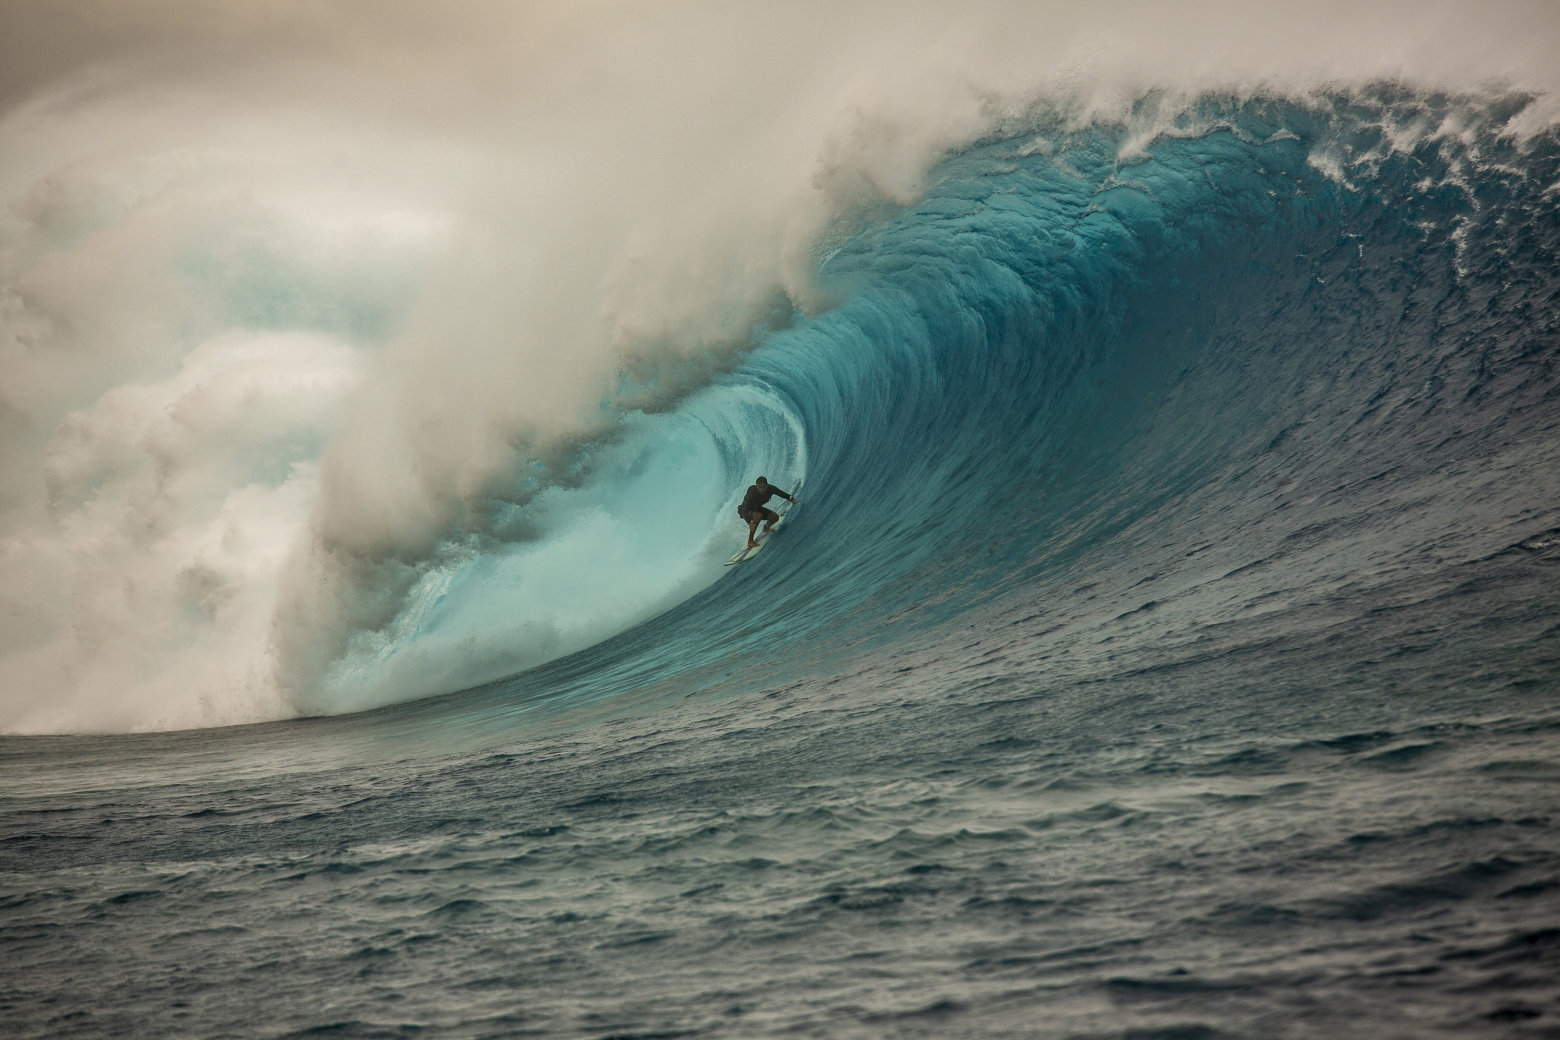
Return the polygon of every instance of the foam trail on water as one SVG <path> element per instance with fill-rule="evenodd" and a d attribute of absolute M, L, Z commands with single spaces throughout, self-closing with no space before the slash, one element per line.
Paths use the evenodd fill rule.
<path fill-rule="evenodd" d="M 1493 77 L 1547 93 L 1509 128 L 1527 134 L 1553 121 L 1558 16 L 1535 5 L 1326 4 L 1274 11 L 1221 3 L 1191 6 L 967 4 L 953 20 L 944 4 L 795 4 L 776 11 L 695 2 L 660 6 L 467 3 L 434 12 L 420 4 L 169 4 L 147 9 L 90 3 L 14 13 L 0 56 L 0 730 L 33 732 L 187 727 L 338 711 L 458 688 L 602 637 L 699 588 L 707 545 L 724 527 L 722 487 L 738 488 L 791 441 L 677 432 L 670 441 L 690 445 L 686 471 L 656 459 L 665 483 L 686 482 L 690 512 L 625 552 L 665 558 L 631 595 L 596 599 L 625 560 L 586 553 L 567 534 L 601 524 L 598 540 L 624 543 L 619 479 L 638 445 L 665 435 L 648 419 L 712 380 L 772 328 L 838 300 L 814 282 L 820 257 L 872 215 L 919 198 L 937 158 L 1023 116 L 1039 98 L 1074 122 L 1127 120 L 1144 143 L 1204 90 L 1305 92 L 1384 77 L 1457 90 Z M 523 589 L 537 637 L 466 624 L 480 600 L 453 601 L 489 580 L 495 607 Z"/>

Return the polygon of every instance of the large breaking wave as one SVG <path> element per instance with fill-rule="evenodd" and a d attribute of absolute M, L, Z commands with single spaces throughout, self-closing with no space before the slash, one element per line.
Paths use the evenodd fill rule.
<path fill-rule="evenodd" d="M 1279 655 L 1283 646 L 1456 582 L 1460 566 L 1504 552 L 1542 550 L 1556 527 L 1558 225 L 1550 201 L 1560 177 L 1555 137 L 1517 142 L 1502 133 L 1527 99 L 1426 96 L 1389 87 L 1314 101 L 1203 99 L 1147 140 L 1118 125 L 1063 128 L 1053 122 L 995 135 L 939 163 L 924 200 L 839 242 L 820 270 L 842 304 L 777 335 L 678 414 L 706 423 L 712 447 L 674 482 L 694 485 L 714 469 L 709 526 L 731 542 L 730 499 L 745 476 L 763 469 L 782 483 L 806 475 L 809 503 L 783 547 L 640 630 L 559 665 L 493 688 L 483 702 L 498 710 L 599 696 L 668 697 L 772 688 L 805 678 L 843 681 L 866 659 L 882 674 L 968 659 L 990 632 L 1021 625 L 1032 658 L 1065 675 L 1169 667 L 1215 654 Z M 755 437 L 740 417 L 757 393 L 773 395 L 801 433 L 796 439 Z"/>
<path fill-rule="evenodd" d="M 47 177 L 16 173 L 7 228 L 7 593 L 5 729 L 19 731 L 168 728 L 349 711 L 490 684 L 478 713 L 758 689 L 800 673 L 841 678 L 864 656 L 906 657 L 906 668 L 998 618 L 1029 625 L 1034 655 L 1069 670 L 1191 657 L 1213 631 L 1255 648 L 1274 638 L 1263 618 L 1321 625 L 1332 597 L 1533 542 L 1556 526 L 1556 223 L 1560 144 L 1540 98 L 1502 87 L 1455 93 L 1389 81 L 1369 86 L 1206 93 L 1140 88 L 1106 105 L 1052 88 L 979 95 L 954 117 L 859 119 L 851 134 L 806 160 L 816 191 L 789 223 L 713 196 L 706 213 L 762 229 L 747 240 L 652 221 L 610 237 L 611 218 L 518 236 L 453 226 L 433 207 L 388 207 L 349 183 L 384 141 L 331 156 L 345 181 L 258 201 L 224 171 L 255 160 L 236 151 L 156 152 L 133 171 L 82 155 Z M 761 471 L 782 486 L 806 477 L 808 511 L 761 564 L 723 572 L 740 491 Z M 449 158 L 402 174 L 401 201 L 446 178 L 563 198 L 581 169 L 470 171 Z M 10 139 L 35 141 L 68 104 L 58 99 L 11 113 Z M 575 231 L 585 276 L 558 275 Z"/>
<path fill-rule="evenodd" d="M 1544 204 L 1560 174 L 1553 140 L 1510 142 L 1500 133 L 1525 100 L 1427 97 L 1389 89 L 1311 104 L 1205 99 L 1134 151 L 1124 127 L 1039 128 L 986 140 L 939 164 L 923 201 L 838 243 L 820 272 L 842 303 L 769 338 L 738 369 L 628 436 L 585 490 L 558 494 L 562 531 L 541 551 L 564 563 L 557 587 L 600 580 L 590 600 L 610 599 L 671 557 L 707 581 L 740 530 L 729 518 L 739 488 L 760 469 L 782 483 L 807 477 L 810 505 L 783 548 L 634 635 L 492 693 L 501 705 L 547 693 L 569 702 L 659 688 L 686 695 L 690 676 L 730 689 L 760 688 L 800 674 L 825 675 L 873 649 L 920 658 L 929 640 L 974 627 L 988 601 L 1044 604 L 1045 628 L 1087 631 L 1116 657 L 1196 644 L 1210 631 L 1286 610 L 1296 619 L 1341 588 L 1369 588 L 1518 544 L 1553 525 L 1556 223 Z M 525 598 L 526 573 L 482 556 L 423 592 L 435 605 L 394 642 L 389 659 L 465 631 L 498 646 L 516 630 L 505 597 Z M 377 660 L 362 660 L 365 687 L 382 683 Z"/>

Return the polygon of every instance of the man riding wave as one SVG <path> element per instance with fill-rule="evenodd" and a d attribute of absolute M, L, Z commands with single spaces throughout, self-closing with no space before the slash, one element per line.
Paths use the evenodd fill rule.
<path fill-rule="evenodd" d="M 790 494 L 769 484 L 764 476 L 759 476 L 754 484 L 748 488 L 742 503 L 738 510 L 740 518 L 748 522 L 749 527 L 747 548 L 756 548 L 755 532 L 759 522 L 767 520 L 763 532 L 770 533 L 780 518 L 779 514 L 764 506 L 772 496 L 778 495 L 794 505 L 796 501 Z"/>

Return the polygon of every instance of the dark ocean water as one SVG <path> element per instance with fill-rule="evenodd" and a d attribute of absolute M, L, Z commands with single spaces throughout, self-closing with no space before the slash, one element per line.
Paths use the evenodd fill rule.
<path fill-rule="evenodd" d="M 940 163 L 922 202 L 839 233 L 819 273 L 839 305 L 769 334 L 743 364 L 660 421 L 706 430 L 734 480 L 806 481 L 805 507 L 764 554 L 673 609 L 596 647 L 481 689 L 358 715 L 201 732 L 0 740 L 0 1020 L 11 1037 L 1317 1037 L 1560 1037 L 1560 205 L 1560 137 L 1502 135 L 1524 98 L 1439 98 L 1389 89 L 1306 103 L 1207 99 L 1135 151 L 1121 126 L 1068 127 L 1036 114 Z M 657 457 L 652 436 L 638 473 L 673 481 L 680 456 Z"/>

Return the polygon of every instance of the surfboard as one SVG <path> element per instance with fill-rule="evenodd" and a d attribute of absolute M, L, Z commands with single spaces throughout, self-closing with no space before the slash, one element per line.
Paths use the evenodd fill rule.
<path fill-rule="evenodd" d="M 799 505 L 799 494 L 801 487 L 801 482 L 797 482 L 792 493 L 798 502 L 780 516 L 773 529 L 767 533 L 760 532 L 755 538 L 757 545 L 749 548 L 745 545 L 726 562 L 725 566 L 730 566 L 750 560 L 757 555 L 768 545 L 770 538 L 781 529 L 786 519 L 795 509 Z"/>

